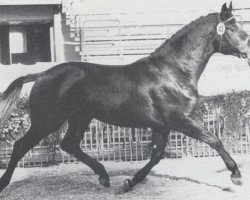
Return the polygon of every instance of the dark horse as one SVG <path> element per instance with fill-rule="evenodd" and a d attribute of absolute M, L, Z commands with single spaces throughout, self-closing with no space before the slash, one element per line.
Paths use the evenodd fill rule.
<path fill-rule="evenodd" d="M 214 135 L 198 125 L 190 116 L 198 100 L 197 83 L 209 59 L 214 53 L 219 52 L 224 54 L 245 57 L 250 53 L 250 42 L 247 34 L 232 15 L 232 4 L 228 7 L 224 3 L 220 13 L 213 13 L 192 22 L 180 30 L 149 56 L 141 59 L 131 64 L 122 66 L 107 66 L 88 63 L 73 62 L 61 64 L 41 73 L 20 77 L 11 83 L 1 96 L 0 103 L 0 122 L 2 122 L 11 111 L 24 83 L 35 81 L 30 96 L 31 127 L 27 133 L 15 143 L 12 155 L 6 171 L 0 180 L 0 192 L 8 185 L 18 161 L 32 148 L 51 133 L 59 129 L 62 124 L 68 121 L 68 130 L 60 145 L 62 149 L 87 165 L 99 176 L 99 181 L 103 186 L 110 187 L 109 176 L 102 164 L 80 150 L 79 145 L 85 131 L 93 118 L 118 126 L 135 127 L 148 127 L 152 128 L 154 146 L 151 159 L 144 167 L 135 174 L 132 180 L 125 180 L 124 185 L 125 192 L 131 189 L 138 183 L 143 180 L 150 171 L 162 158 L 170 130 L 178 131 L 201 141 L 205 142 L 218 151 L 228 169 L 232 172 L 231 177 L 234 183 L 241 184 L 241 175 L 236 163 L 225 150 L 220 140 Z M 225 31 L 218 32 L 217 24 L 224 25 Z"/>

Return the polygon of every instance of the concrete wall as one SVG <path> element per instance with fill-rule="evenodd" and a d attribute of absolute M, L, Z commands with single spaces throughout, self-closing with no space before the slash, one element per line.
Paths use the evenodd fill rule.
<path fill-rule="evenodd" d="M 62 14 L 61 17 L 61 28 L 63 44 L 62 48 L 63 48 L 62 56 L 65 61 L 79 61 L 81 60 L 80 56 L 78 52 L 75 52 L 75 43 L 74 38 L 71 38 L 70 35 L 70 29 L 69 25 L 66 25 L 66 18 L 65 14 Z"/>
<path fill-rule="evenodd" d="M 207 65 L 198 83 L 198 87 L 199 93 L 206 96 L 227 93 L 233 91 L 237 91 L 250 90 L 250 68 L 248 65 L 247 60 L 231 56 L 226 56 L 219 54 L 212 56 Z"/>
<path fill-rule="evenodd" d="M 35 65 L 23 65 L 19 64 L 15 65 L 8 66 L 10 65 L 0 65 L 0 92 L 3 92 L 8 86 L 12 81 L 21 76 L 27 75 L 28 74 L 41 72 L 46 70 L 54 66 L 59 63 L 38 63 Z M 25 84 L 22 91 L 22 94 L 29 94 L 31 88 L 33 84 L 34 83 L 27 83 L 29 84 Z"/>

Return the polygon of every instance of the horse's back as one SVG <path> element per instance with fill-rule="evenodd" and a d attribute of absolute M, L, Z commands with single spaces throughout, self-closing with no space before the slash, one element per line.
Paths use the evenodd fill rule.
<path fill-rule="evenodd" d="M 116 66 L 108 66 L 89 63 L 71 62 L 60 64 L 40 74 L 35 83 L 31 91 L 30 98 L 30 103 L 31 115 L 38 115 L 40 112 L 40 116 L 46 117 L 50 114 L 58 115 L 59 118 L 66 117 L 65 115 L 78 109 L 85 109 L 87 102 L 93 102 L 99 97 L 104 99 L 104 101 L 108 94 L 104 95 L 108 88 L 113 88 L 113 92 L 118 89 L 121 90 L 121 85 L 125 85 L 121 82 L 126 82 L 122 67 Z"/>
<path fill-rule="evenodd" d="M 31 115 L 36 116 L 41 120 L 43 117 L 45 121 L 66 120 L 69 115 L 76 111 L 81 110 L 89 114 L 94 117 L 107 122 L 124 125 L 129 124 L 133 122 L 137 123 L 143 119 L 145 123 L 152 119 L 146 119 L 151 109 L 149 97 L 147 91 L 148 90 L 147 86 L 152 84 L 152 77 L 146 68 L 148 67 L 145 62 L 140 62 L 132 65 L 116 66 L 108 66 L 89 63 L 81 63 L 74 62 L 57 65 L 41 74 L 35 83 L 31 92 L 30 101 Z"/>

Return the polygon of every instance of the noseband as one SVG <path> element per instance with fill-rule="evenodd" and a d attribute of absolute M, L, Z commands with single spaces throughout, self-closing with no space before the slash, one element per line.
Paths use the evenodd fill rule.
<path fill-rule="evenodd" d="M 221 46 L 223 34 L 225 37 L 233 47 L 237 48 L 237 44 L 236 46 L 225 33 L 226 33 L 226 28 L 225 23 L 230 21 L 236 17 L 233 16 L 231 17 L 225 21 L 223 22 L 221 22 L 218 24 L 216 30 L 217 28 L 217 33 L 220 37 L 219 52 L 221 51 Z M 248 57 L 248 54 L 245 52 L 240 52 L 239 55 L 240 58 L 244 58 L 244 59 Z"/>

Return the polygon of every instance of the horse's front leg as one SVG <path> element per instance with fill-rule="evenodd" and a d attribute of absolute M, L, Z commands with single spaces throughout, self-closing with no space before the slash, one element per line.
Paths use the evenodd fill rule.
<path fill-rule="evenodd" d="M 152 152 L 150 161 L 140 170 L 135 174 L 132 180 L 127 179 L 127 180 L 124 181 L 123 187 L 123 191 L 126 192 L 132 189 L 135 185 L 143 180 L 148 174 L 155 165 L 159 163 L 159 162 L 162 158 L 165 152 L 165 148 L 169 133 L 170 133 L 170 130 L 166 128 L 158 128 L 156 129 L 152 129 Z"/>
<path fill-rule="evenodd" d="M 219 140 L 217 136 L 208 131 L 201 127 L 193 120 L 180 114 L 172 116 L 171 123 L 173 126 L 170 127 L 174 130 L 185 134 L 186 135 L 206 143 L 208 144 L 217 151 L 222 158 L 227 168 L 232 172 L 231 177 L 232 182 L 235 184 L 240 185 L 242 184 L 241 179 L 241 174 L 236 163 L 227 152 L 224 148 L 221 141 Z"/>

